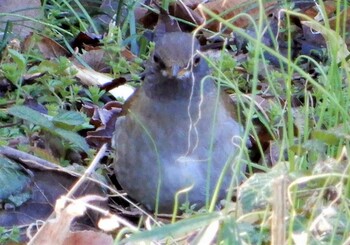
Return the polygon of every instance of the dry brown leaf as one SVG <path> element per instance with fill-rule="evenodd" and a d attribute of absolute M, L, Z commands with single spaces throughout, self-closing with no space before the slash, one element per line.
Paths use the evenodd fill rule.
<path fill-rule="evenodd" d="M 124 49 L 121 51 L 121 55 L 128 61 L 133 61 L 137 56 L 133 54 L 130 50 L 126 49 Z"/>
<path fill-rule="evenodd" d="M 325 9 L 327 16 L 330 16 L 336 9 L 336 5 L 335 1 L 331 0 L 327 0 L 329 1 L 323 1 L 323 3 L 325 7 Z M 319 10 L 318 10 L 316 5 L 314 5 L 314 6 L 308 9 L 304 10 L 304 12 L 303 13 L 311 18 L 315 18 L 319 13 Z"/>
<path fill-rule="evenodd" d="M 28 245 L 43 244 L 51 244 L 60 245 L 67 244 L 66 241 L 72 234 L 70 231 L 71 224 L 75 218 L 80 217 L 86 212 L 87 208 L 86 204 L 90 201 L 97 200 L 99 197 L 90 196 L 86 196 L 75 200 L 67 205 L 67 197 L 62 197 L 56 201 L 55 212 L 56 218 L 48 221 L 43 225 L 35 236 L 29 241 Z M 86 244 L 85 242 L 81 244 Z"/>
<path fill-rule="evenodd" d="M 169 8 L 169 10 L 170 14 L 176 17 L 194 24 L 197 25 L 199 25 L 203 23 L 204 22 L 204 18 L 199 13 L 195 11 L 189 6 L 180 2 L 175 2 L 175 3 L 170 5 Z M 194 4 L 192 7 L 196 7 Z"/>
<path fill-rule="evenodd" d="M 346 27 L 349 28 L 350 16 L 350 7 L 349 7 L 345 10 L 341 11 L 341 13 L 339 15 L 340 19 L 339 17 L 340 30 L 341 29 L 343 28 L 343 24 L 346 23 Z M 329 20 L 330 24 L 330 25 L 333 30 L 335 30 L 336 26 L 336 22 L 337 20 L 336 16 Z M 345 22 L 344 23 L 344 18 L 346 18 Z"/>
<path fill-rule="evenodd" d="M 57 200 L 55 208 L 56 218 L 45 223 L 38 233 L 34 238 L 30 240 L 29 245 L 40 244 L 48 244 L 63 245 L 65 240 L 69 235 L 70 226 L 74 218 L 82 216 L 86 212 L 86 207 L 78 203 L 72 203 L 65 207 L 66 203 L 66 198 L 61 198 Z"/>
<path fill-rule="evenodd" d="M 312 7 L 302 11 L 302 13 L 316 20 L 317 21 L 322 21 L 326 18 L 329 22 L 329 24 L 332 30 L 336 30 L 336 25 L 339 24 L 339 30 L 344 30 L 345 27 L 345 33 L 349 33 L 350 31 L 350 7 L 346 8 L 348 9 L 344 9 L 339 13 L 337 13 L 337 5 L 336 1 L 329 0 L 323 2 L 325 9 L 324 7 L 326 17 L 325 17 L 320 13 L 320 9 L 318 9 L 316 5 Z M 345 42 L 349 45 L 350 43 L 350 39 L 349 34 L 347 38 L 345 38 Z"/>
<path fill-rule="evenodd" d="M 105 61 L 105 51 L 101 49 L 94 49 L 96 50 L 91 50 L 84 52 L 78 57 L 80 58 L 90 67 L 94 70 L 98 72 L 108 72 L 109 69 L 110 71 L 110 66 L 107 65 Z M 71 58 L 72 62 L 77 65 L 80 65 L 79 60 L 78 60 L 74 57 Z"/>
<path fill-rule="evenodd" d="M 57 58 L 61 56 L 69 56 L 70 53 L 63 47 L 59 44 L 50 38 L 47 37 L 39 34 L 35 34 L 31 33 L 25 40 L 23 44 L 23 51 L 25 52 L 35 47 L 37 47 L 46 59 L 50 59 Z"/>
<path fill-rule="evenodd" d="M 344 61 L 350 54 L 350 53 L 346 44 L 344 40 L 339 34 L 332 30 L 327 28 L 324 26 L 315 21 L 302 21 L 301 23 L 313 29 L 322 34 L 326 41 L 328 50 L 330 50 L 332 55 L 332 52 L 336 51 L 336 57 L 335 57 L 338 63 Z M 349 64 L 346 66 L 348 70 L 349 68 Z"/>
<path fill-rule="evenodd" d="M 74 39 L 71 43 L 72 48 L 74 49 L 78 49 L 80 50 L 84 48 L 86 50 L 92 50 L 102 45 L 100 41 L 103 39 L 103 36 L 88 32 L 80 32 Z"/>
<path fill-rule="evenodd" d="M 201 15 L 193 10 L 201 1 L 195 0 L 189 1 L 176 1 L 172 2 L 169 6 L 169 15 L 173 16 L 180 19 L 184 20 L 195 25 L 196 26 L 202 24 L 204 20 Z M 150 10 L 146 11 L 144 8 L 135 8 L 135 14 L 137 21 L 141 23 L 145 27 L 150 29 L 157 25 L 159 25 L 159 17 L 163 14 L 157 14 Z M 182 31 L 192 31 L 195 27 L 182 22 L 177 23 L 180 25 Z M 161 4 L 158 2 L 157 4 L 153 4 L 153 7 L 157 9 Z M 164 11 L 165 10 L 161 10 L 160 12 Z M 158 20 L 158 24 L 157 23 Z"/>
<path fill-rule="evenodd" d="M 349 36 L 350 30 L 350 7 L 346 8 L 348 9 L 342 11 L 339 15 L 340 16 L 339 21 L 339 30 L 344 30 L 344 24 L 345 26 L 345 31 L 347 34 L 347 36 L 345 38 L 345 43 L 348 45 L 350 45 L 350 34 Z M 337 21 L 337 17 L 332 17 L 329 22 L 330 26 L 333 30 L 336 30 Z M 345 20 L 344 22 L 344 18 L 346 18 Z"/>
<path fill-rule="evenodd" d="M 112 236 L 105 233 L 93 231 L 81 231 L 77 232 L 73 232 L 69 233 L 69 236 L 65 239 L 64 244 L 65 245 L 102 245 L 100 244 L 107 245 L 112 245 L 114 244 L 114 240 Z"/>
<path fill-rule="evenodd" d="M 281 142 L 276 140 L 275 141 L 271 140 L 270 139 L 268 148 L 265 150 L 264 154 L 260 160 L 259 164 L 263 165 L 264 162 L 267 165 L 265 166 L 272 167 L 274 166 L 280 161 L 285 159 L 281 158 L 283 159 L 280 158 L 281 154 Z"/>
<path fill-rule="evenodd" d="M 120 102 L 115 101 L 111 101 L 106 104 L 103 108 L 98 108 L 97 106 L 93 106 L 93 108 L 88 108 L 88 105 L 84 105 L 85 110 L 90 110 L 89 114 L 92 113 L 91 119 L 90 123 L 96 127 L 96 130 L 87 132 L 87 136 L 86 139 L 89 144 L 94 145 L 99 147 L 105 143 L 110 143 L 113 133 L 115 129 L 115 122 L 117 118 L 121 111 L 122 106 Z"/>
<path fill-rule="evenodd" d="M 188 7 L 192 9 L 194 9 L 200 4 L 204 1 L 202 0 L 183 0 L 182 2 Z"/>
<path fill-rule="evenodd" d="M 241 13 L 247 13 L 250 15 L 257 17 L 259 11 L 258 6 L 255 1 L 247 0 L 215 0 L 200 5 L 194 10 L 200 14 L 203 11 L 200 9 L 204 8 L 208 9 L 212 12 L 218 15 L 222 15 L 222 13 L 226 13 L 222 17 L 223 19 L 228 20 L 237 15 Z M 249 24 L 249 20 L 246 18 L 237 18 L 233 23 L 235 26 L 243 28 Z M 221 23 L 217 21 L 213 21 L 205 27 L 214 31 L 220 31 L 221 27 Z M 277 1 L 270 1 L 264 4 L 264 7 L 266 11 L 266 15 L 272 12 L 273 6 L 277 5 Z M 211 19 L 211 17 L 205 14 L 207 21 Z"/>

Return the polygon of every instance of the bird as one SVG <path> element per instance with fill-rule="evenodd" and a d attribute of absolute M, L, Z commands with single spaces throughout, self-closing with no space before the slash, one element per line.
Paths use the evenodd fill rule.
<path fill-rule="evenodd" d="M 235 109 L 228 95 L 218 88 L 212 76 L 206 60 L 201 54 L 199 41 L 190 33 L 176 31 L 164 33 L 156 39 L 154 50 L 145 65 L 144 78 L 141 85 L 124 104 L 122 115 L 117 118 L 113 138 L 113 146 L 115 150 L 114 171 L 118 182 L 122 188 L 130 197 L 156 213 L 173 213 L 176 207 L 187 205 L 196 209 L 208 206 L 217 190 L 217 201 L 225 198 L 230 185 L 238 185 L 244 177 L 246 162 L 240 153 L 245 144 L 243 140 L 244 128 L 235 118 Z"/>

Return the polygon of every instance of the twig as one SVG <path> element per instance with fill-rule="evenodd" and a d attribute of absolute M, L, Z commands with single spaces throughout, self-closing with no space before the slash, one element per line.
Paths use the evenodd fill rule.
<path fill-rule="evenodd" d="M 12 159 L 18 160 L 27 166 L 27 167 L 36 169 L 45 170 L 49 169 L 52 170 L 56 170 L 61 169 L 55 164 L 37 157 L 27 153 L 15 149 L 7 146 L 3 146 L 1 147 L 0 148 L 0 154 Z"/>
<path fill-rule="evenodd" d="M 286 238 L 286 224 L 285 220 L 286 214 L 286 206 L 287 202 L 286 189 L 286 176 L 282 175 L 274 181 L 273 186 L 273 201 L 272 199 L 273 207 L 272 213 L 271 230 L 271 245 L 281 245 L 285 244 Z"/>

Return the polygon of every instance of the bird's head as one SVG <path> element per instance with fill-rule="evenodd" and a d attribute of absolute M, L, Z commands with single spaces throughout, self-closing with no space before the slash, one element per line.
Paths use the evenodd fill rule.
<path fill-rule="evenodd" d="M 206 60 L 199 54 L 200 46 L 198 40 L 189 33 L 179 32 L 169 32 L 164 34 L 156 40 L 154 51 L 149 60 L 145 72 L 145 78 L 143 82 L 143 87 L 148 97 L 155 98 L 162 100 L 171 100 L 184 98 L 187 99 L 195 96 L 199 97 L 200 96 L 202 84 L 204 89 L 208 91 L 212 88 L 213 84 L 212 79 L 202 79 L 209 74 L 209 70 Z"/>
<path fill-rule="evenodd" d="M 200 66 L 204 61 L 197 51 L 201 48 L 200 47 L 198 40 L 189 33 L 179 32 L 170 32 L 163 35 L 156 41 L 155 45 L 155 49 L 152 56 L 150 61 L 152 67 L 158 71 L 164 78 L 171 79 L 181 79 L 179 80 L 187 79 L 191 77 L 191 72 L 196 73 L 196 71 L 200 69 Z"/>

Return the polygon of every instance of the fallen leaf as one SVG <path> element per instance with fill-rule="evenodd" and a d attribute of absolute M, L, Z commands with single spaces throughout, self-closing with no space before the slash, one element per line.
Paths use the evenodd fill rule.
<path fill-rule="evenodd" d="M 97 72 L 93 70 L 85 68 L 80 66 L 72 65 L 73 68 L 77 70 L 77 72 L 76 77 L 80 79 L 82 83 L 88 86 L 95 85 L 103 85 L 113 80 L 113 78 L 105 74 Z M 120 86 L 109 91 L 115 98 L 121 98 L 125 101 L 134 92 L 135 88 L 127 84 L 125 84 Z"/>
<path fill-rule="evenodd" d="M 112 245 L 114 244 L 114 240 L 112 236 L 102 232 L 92 231 L 78 231 L 76 232 L 70 232 L 66 238 L 64 242 L 64 245 L 84 245 L 82 244 L 91 245 L 102 245 L 100 244 L 107 245 Z"/>
<path fill-rule="evenodd" d="M 198 5 L 195 11 L 202 15 L 202 9 L 205 8 L 209 10 L 215 14 L 226 20 L 228 20 L 241 13 L 246 13 L 250 15 L 255 19 L 258 17 L 259 10 L 259 6 L 256 1 L 246 0 L 214 0 L 216 1 L 211 1 Z M 207 28 L 213 31 L 220 31 L 222 27 L 220 22 L 213 20 L 208 14 L 204 14 L 207 23 L 206 28 Z M 250 20 L 245 17 L 241 17 L 237 19 L 231 24 L 243 28 L 249 25 Z M 273 11 L 273 7 L 277 5 L 278 1 L 269 1 L 263 5 L 265 9 L 265 14 L 268 15 Z"/>
<path fill-rule="evenodd" d="M 70 54 L 66 49 L 56 42 L 50 38 L 36 33 L 31 33 L 30 35 L 25 38 L 23 45 L 23 52 L 27 52 L 27 51 L 32 49 L 35 47 L 37 47 L 45 58 L 48 59 L 53 59 L 62 56 L 68 57 Z"/>
<path fill-rule="evenodd" d="M 346 44 L 344 40 L 338 33 L 331 29 L 327 28 L 321 24 L 315 21 L 302 21 L 301 23 L 313 29 L 322 34 L 326 41 L 327 46 L 331 56 L 335 56 L 337 62 L 339 63 L 347 59 L 347 58 L 350 54 L 350 53 Z M 347 64 L 346 67 L 349 71 L 350 67 L 348 66 L 350 65 L 345 62 Z"/>
<path fill-rule="evenodd" d="M 70 239 L 69 241 L 74 241 L 77 237 L 73 236 L 72 238 L 68 238 L 73 234 L 70 231 L 71 224 L 73 220 L 84 215 L 87 209 L 86 205 L 89 201 L 93 200 L 93 196 L 85 196 L 74 201 L 70 203 L 66 206 L 67 200 L 64 196 L 58 199 L 55 206 L 55 218 L 47 221 L 40 229 L 36 235 L 29 241 L 28 245 L 41 244 L 51 244 L 60 245 L 67 244 L 65 240 Z M 86 244 L 84 243 L 77 243 L 80 244 Z M 93 244 L 89 242 L 88 244 Z"/>

